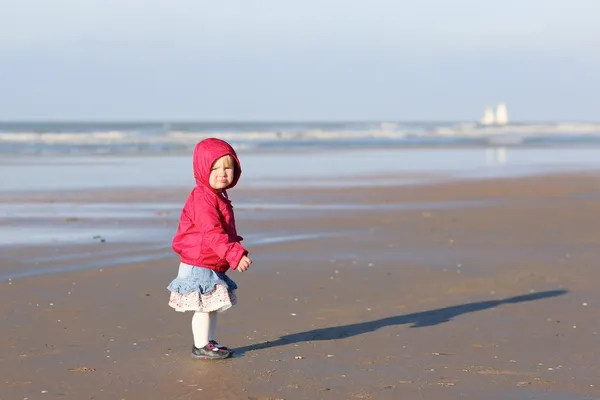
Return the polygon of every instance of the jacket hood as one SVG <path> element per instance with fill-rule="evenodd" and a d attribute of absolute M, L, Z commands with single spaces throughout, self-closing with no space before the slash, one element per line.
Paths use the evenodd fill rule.
<path fill-rule="evenodd" d="M 193 158 L 194 177 L 197 185 L 206 187 L 214 191 L 209 184 L 209 178 L 212 166 L 216 160 L 223 156 L 228 155 L 232 156 L 235 162 L 235 167 L 234 178 L 231 185 L 225 189 L 233 188 L 237 183 L 242 171 L 240 162 L 236 153 L 232 147 L 226 142 L 220 139 L 214 138 L 208 138 L 199 142 L 194 149 Z"/>

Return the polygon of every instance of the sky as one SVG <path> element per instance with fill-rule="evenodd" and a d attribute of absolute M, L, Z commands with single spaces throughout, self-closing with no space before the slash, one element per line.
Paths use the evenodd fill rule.
<path fill-rule="evenodd" d="M 151 0 L 0 0 L 0 121 L 60 120 L 247 121 L 251 120 L 302 121 L 370 120 L 419 121 L 469 121 L 479 119 L 485 106 L 505 101 L 512 121 L 600 121 L 600 0 Z"/>

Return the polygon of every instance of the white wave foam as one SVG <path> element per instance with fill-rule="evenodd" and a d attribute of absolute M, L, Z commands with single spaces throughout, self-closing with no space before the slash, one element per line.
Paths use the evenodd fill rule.
<path fill-rule="evenodd" d="M 58 144 L 77 144 L 100 143 L 122 142 L 127 139 L 127 132 L 119 131 L 107 131 L 105 132 L 59 133 L 40 133 L 30 132 L 8 133 L 0 133 L 0 142 L 23 143 Z"/>
<path fill-rule="evenodd" d="M 600 124 L 584 123 L 561 123 L 557 124 L 529 124 L 517 125 L 495 126 L 488 126 L 482 127 L 474 124 L 470 125 L 461 125 L 451 128 L 439 128 L 434 130 L 435 135 L 459 137 L 484 137 L 494 135 L 507 135 L 540 136 L 563 135 L 600 135 Z"/>
<path fill-rule="evenodd" d="M 322 141 L 340 141 L 370 139 L 401 139 L 409 136 L 430 138 L 443 137 L 466 138 L 484 138 L 492 136 L 510 136 L 514 138 L 540 137 L 558 135 L 585 135 L 600 136 L 600 124 L 588 123 L 559 123 L 557 124 L 527 124 L 496 127 L 483 127 L 476 124 L 459 124 L 449 127 L 426 128 L 416 129 L 412 127 L 403 131 L 401 125 L 391 124 L 382 124 L 378 129 L 350 130 L 330 130 L 316 129 L 301 131 L 208 132 L 169 131 L 160 135 L 145 135 L 138 132 L 113 130 L 101 132 L 61 132 L 47 133 L 25 132 L 8 132 L 0 133 L 0 143 L 51 145 L 98 145 L 159 144 L 192 145 L 208 137 L 215 137 L 230 141 L 238 145 L 251 147 L 262 142 L 315 140 Z"/>

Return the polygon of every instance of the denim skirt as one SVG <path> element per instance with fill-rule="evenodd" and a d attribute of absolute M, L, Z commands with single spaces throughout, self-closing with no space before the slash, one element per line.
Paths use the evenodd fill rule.
<path fill-rule="evenodd" d="M 212 312 L 214 311 L 221 312 L 226 310 L 237 304 L 237 300 L 236 291 L 238 287 L 236 283 L 232 280 L 224 273 L 219 273 L 204 267 L 180 263 L 177 276 L 167 287 L 170 292 L 169 306 L 180 312 L 191 311 Z"/>

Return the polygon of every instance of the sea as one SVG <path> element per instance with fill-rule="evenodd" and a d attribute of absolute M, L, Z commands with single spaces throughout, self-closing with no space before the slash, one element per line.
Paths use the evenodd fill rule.
<path fill-rule="evenodd" d="M 206 137 L 218 137 L 228 141 L 237 149 L 242 165 L 242 177 L 232 194 L 240 220 L 264 218 L 282 222 L 273 231 L 253 232 L 244 235 L 249 246 L 258 247 L 264 244 L 315 239 L 314 232 L 289 229 L 285 216 L 315 213 L 325 216 L 334 209 L 358 209 L 366 205 L 346 203 L 341 199 L 333 204 L 319 204 L 309 200 L 314 188 L 361 187 L 371 196 L 378 197 L 378 187 L 422 185 L 469 179 L 500 179 L 544 174 L 590 172 L 600 175 L 600 123 L 565 123 L 511 124 L 503 126 L 482 126 L 474 122 L 364 122 L 72 122 L 0 123 L 0 250 L 46 246 L 26 257 L 20 254 L 14 268 L 0 271 L 0 281 L 83 269 L 119 266 L 125 263 L 173 257 L 169 242 L 185 196 L 174 202 L 156 202 L 153 189 L 166 190 L 180 196 L 195 186 L 191 154 L 196 143 Z M 367 205 L 399 212 L 405 209 L 430 210 L 451 207 L 473 207 L 472 203 L 443 202 L 433 203 Z M 128 190 L 143 189 L 137 202 L 103 202 L 94 195 L 115 190 Z M 73 265 L 64 261 L 81 255 L 56 250 L 61 246 L 91 245 L 99 242 L 104 246 Z M 274 201 L 257 189 L 294 189 L 285 200 Z M 60 195 L 83 191 L 90 201 L 70 202 Z M 157 224 L 140 228 L 141 224 L 159 219 Z M 0 259 L 14 257 L 5 251 Z"/>
<path fill-rule="evenodd" d="M 31 191 L 52 191 L 90 189 L 170 187 L 191 187 L 195 184 L 191 166 L 191 154 L 196 142 L 208 137 L 219 137 L 231 143 L 242 159 L 244 177 L 240 181 L 239 187 L 310 187 L 403 185 L 438 182 L 445 179 L 498 178 L 584 170 L 600 171 L 600 123 L 568 122 L 538 123 L 513 123 L 501 126 L 485 126 L 472 122 L 396 122 L 392 121 L 360 122 L 340 122 L 0 122 L 0 192 Z"/>
<path fill-rule="evenodd" d="M 229 141 L 237 150 L 268 149 L 332 149 L 382 147 L 408 148 L 425 146 L 429 147 L 534 146 L 600 146 L 600 123 L 572 122 L 526 123 L 514 123 L 502 126 L 483 126 L 474 122 L 400 122 L 396 121 L 336 122 L 166 122 L 0 122 L 0 155 L 62 155 L 129 154 L 150 155 L 187 154 L 199 140 L 208 137 L 218 137 Z"/>

